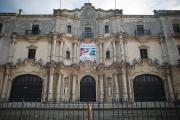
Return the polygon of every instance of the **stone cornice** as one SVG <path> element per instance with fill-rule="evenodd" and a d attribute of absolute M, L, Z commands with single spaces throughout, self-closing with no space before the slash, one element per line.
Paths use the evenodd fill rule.
<path fill-rule="evenodd" d="M 159 64 L 159 61 L 158 60 L 146 59 L 137 59 L 139 60 L 134 59 L 132 64 L 130 64 L 129 63 L 128 68 L 136 68 L 137 66 L 141 66 L 145 65 L 152 66 L 159 68 L 163 68 L 164 69 L 165 68 L 166 69 L 168 65 L 166 64 Z"/>
<path fill-rule="evenodd" d="M 39 40 L 50 39 L 50 35 L 49 34 L 45 35 L 20 35 L 16 34 L 16 38 L 15 36 L 16 41 L 21 41 L 22 40 L 32 43 L 39 41 Z"/>
<path fill-rule="evenodd" d="M 101 36 L 99 36 L 96 38 L 96 42 L 99 43 L 110 40 L 119 41 L 120 37 L 121 34 L 122 36 L 122 38 L 126 38 L 125 33 L 119 32 L 121 33 L 111 34 L 105 34 Z"/>
<path fill-rule="evenodd" d="M 60 41 L 64 41 L 69 40 L 73 42 L 78 43 L 80 40 L 81 39 L 77 36 L 70 34 L 64 33 L 60 33 L 62 34 L 58 34 L 58 40 Z"/>
<path fill-rule="evenodd" d="M 21 60 L 23 59 L 18 59 L 17 63 L 14 65 L 12 65 L 16 67 L 20 66 L 24 66 L 29 64 L 33 66 L 37 66 L 41 68 L 46 66 L 43 65 L 43 64 L 41 59 L 37 61 L 38 60 L 30 59 L 25 59 Z"/>
<path fill-rule="evenodd" d="M 160 36 L 154 36 L 150 35 L 146 36 L 137 36 L 127 35 L 126 38 L 127 36 L 127 40 L 132 40 L 130 39 L 136 40 L 141 43 L 145 43 L 149 41 L 155 40 L 159 40 L 160 42 Z"/>

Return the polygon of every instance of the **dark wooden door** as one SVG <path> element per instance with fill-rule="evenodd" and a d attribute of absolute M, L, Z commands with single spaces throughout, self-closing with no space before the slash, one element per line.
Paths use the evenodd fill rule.
<path fill-rule="evenodd" d="M 22 102 L 20 101 L 31 102 L 39 102 L 41 101 L 42 87 L 42 79 L 40 77 L 33 75 L 27 74 L 29 75 L 24 75 L 16 77 L 14 80 L 13 79 L 11 91 L 10 98 L 9 100 L 11 101 Z"/>
<path fill-rule="evenodd" d="M 96 100 L 96 83 L 94 79 L 90 76 L 86 76 L 83 78 L 82 79 L 80 83 L 80 101 L 83 102 L 95 102 Z"/>
<path fill-rule="evenodd" d="M 164 88 L 164 86 L 163 82 L 161 78 L 157 76 L 148 74 L 144 74 L 144 75 L 137 76 L 134 80 L 133 83 L 134 91 L 134 95 L 135 101 L 162 101 L 166 100 Z"/>

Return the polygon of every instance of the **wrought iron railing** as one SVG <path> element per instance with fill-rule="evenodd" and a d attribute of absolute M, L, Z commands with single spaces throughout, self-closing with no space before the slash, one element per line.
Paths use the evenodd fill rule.
<path fill-rule="evenodd" d="M 36 31 L 29 30 L 25 30 L 25 35 L 37 35 L 41 33 L 41 31 L 40 30 Z"/>
<path fill-rule="evenodd" d="M 180 120 L 180 105 L 176 102 L 171 101 L 153 102 L 136 102 L 132 101 L 128 100 L 130 101 L 124 101 L 118 102 L 120 101 L 106 102 L 92 102 L 88 103 L 82 102 L 71 102 L 73 101 L 67 102 L 68 101 L 60 102 L 0 102 L 0 120 L 88 120 L 142 120 Z"/>
<path fill-rule="evenodd" d="M 93 39 L 94 38 L 94 34 L 91 32 L 84 32 L 82 35 L 82 39 L 88 38 L 92 38 Z"/>
<path fill-rule="evenodd" d="M 136 36 L 139 35 L 150 35 L 151 34 L 150 30 L 135 30 L 135 34 Z"/>

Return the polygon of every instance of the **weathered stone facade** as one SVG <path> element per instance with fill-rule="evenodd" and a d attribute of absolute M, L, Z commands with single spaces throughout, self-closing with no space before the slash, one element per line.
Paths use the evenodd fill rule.
<path fill-rule="evenodd" d="M 164 86 L 166 98 L 173 100 L 176 98 L 180 99 L 180 69 L 178 61 L 180 58 L 178 51 L 178 47 L 180 46 L 180 33 L 175 33 L 172 24 L 177 22 L 180 26 L 180 11 L 155 11 L 153 15 L 123 15 L 122 10 L 107 10 L 95 9 L 90 3 L 86 3 L 81 9 L 69 10 L 54 10 L 53 15 L 26 15 L 8 14 L 0 13 L 0 23 L 3 23 L 2 31 L 0 37 L 0 97 L 5 100 L 9 100 L 13 80 L 18 76 L 29 74 L 38 76 L 43 80 L 42 95 L 42 101 L 80 101 L 80 84 L 83 77 L 90 76 L 94 78 L 96 85 L 96 101 L 108 101 L 124 99 L 134 99 L 134 95 L 133 80 L 140 75 L 147 74 L 156 75 L 162 79 Z M 83 43 L 94 43 L 96 46 L 96 61 L 90 61 L 80 62 L 80 45 Z M 32 30 L 32 25 L 39 25 L 40 34 L 30 34 L 24 33 L 28 30 Z M 90 27 L 92 30 L 92 37 L 88 38 L 83 36 L 85 27 Z M 28 49 L 36 49 L 35 59 L 28 59 Z M 141 59 L 140 49 L 147 49 L 148 57 L 145 59 Z M 135 34 L 137 25 L 143 25 L 144 29 L 143 34 Z M 71 26 L 71 31 L 67 34 L 67 25 Z M 68 50 L 70 53 L 70 58 L 65 57 Z M 105 26 L 108 25 L 108 31 L 105 32 Z M 108 50 L 110 54 L 108 59 L 106 53 Z"/>

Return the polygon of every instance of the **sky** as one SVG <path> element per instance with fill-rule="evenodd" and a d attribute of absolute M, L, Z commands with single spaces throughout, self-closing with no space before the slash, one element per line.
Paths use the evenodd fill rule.
<path fill-rule="evenodd" d="M 153 14 L 153 10 L 180 10 L 180 0 L 93 0 L 89 0 L 89 1 L 95 8 L 99 8 L 107 10 L 110 9 L 115 9 L 115 1 L 116 1 L 116 8 L 119 9 L 123 9 L 123 14 L 138 14 L 136 15 L 143 14 L 147 15 L 149 14 Z M 51 14 L 53 13 L 53 9 L 59 9 L 60 7 L 60 0 L 0 0 L 0 12 L 6 12 L 17 13 L 19 8 L 20 9 L 24 10 L 22 14 Z M 88 0 L 61 0 L 61 8 L 64 9 L 70 9 L 81 8 L 84 4 L 88 2 Z"/>

